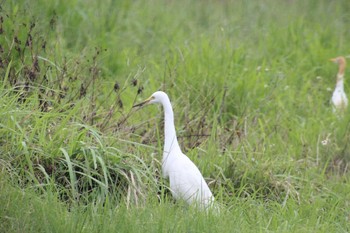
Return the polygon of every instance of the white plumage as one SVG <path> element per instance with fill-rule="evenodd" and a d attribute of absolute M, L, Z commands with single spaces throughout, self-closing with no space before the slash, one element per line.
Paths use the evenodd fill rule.
<path fill-rule="evenodd" d="M 210 190 L 201 173 L 197 167 L 181 150 L 178 143 L 175 129 L 173 109 L 167 94 L 158 90 L 150 97 L 141 103 L 134 106 L 141 106 L 147 104 L 158 103 L 162 104 L 164 111 L 164 135 L 165 139 L 162 162 L 162 170 L 164 178 L 169 178 L 171 192 L 174 198 L 184 200 L 191 205 L 193 203 L 202 208 L 206 208 L 213 204 L 214 198 Z"/>
<path fill-rule="evenodd" d="M 338 70 L 337 77 L 336 86 L 331 99 L 333 106 L 334 106 L 335 110 L 344 110 L 346 109 L 348 104 L 348 100 L 346 95 L 344 91 L 344 76 L 346 64 L 346 61 L 344 57 L 341 56 L 336 58 L 330 59 L 334 63 L 338 64 Z"/>

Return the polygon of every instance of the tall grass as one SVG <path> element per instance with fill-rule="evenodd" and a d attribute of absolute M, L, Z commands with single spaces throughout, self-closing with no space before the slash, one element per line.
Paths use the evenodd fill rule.
<path fill-rule="evenodd" d="M 346 1 L 261 1 L 257 2 L 237 1 L 102 1 L 22 1 L 4 1 L 0 9 L 0 73 L 3 78 L 0 87 L 0 145 L 1 189 L 2 203 L 1 222 L 9 232 L 24 230 L 28 232 L 53 231 L 77 232 L 118 231 L 236 232 L 248 231 L 305 232 L 348 231 L 349 204 L 347 200 L 348 187 L 349 137 L 349 111 L 340 116 L 333 114 L 329 101 L 335 82 L 336 66 L 328 61 L 331 57 L 348 54 L 349 46 L 346 42 L 348 37 L 349 7 Z M 177 132 L 182 149 L 200 168 L 222 209 L 219 216 L 197 212 L 193 209 L 174 202 L 167 188 L 167 182 L 160 177 L 163 130 L 158 107 L 149 107 L 136 112 L 131 106 L 159 89 L 167 91 L 173 103 Z"/>

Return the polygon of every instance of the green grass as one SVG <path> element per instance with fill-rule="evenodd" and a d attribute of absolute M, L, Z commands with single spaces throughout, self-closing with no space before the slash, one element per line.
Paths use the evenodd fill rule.
<path fill-rule="evenodd" d="M 348 110 L 340 117 L 335 115 L 329 102 L 335 83 L 336 66 L 327 60 L 338 55 L 348 55 L 350 10 L 347 1 L 279 1 L 275 0 L 255 1 L 108 1 L 5 1 L 0 7 L 0 76 L 0 129 L 1 207 L 0 222 L 5 232 L 276 232 L 349 232 L 349 166 L 350 116 Z M 182 149 L 201 170 L 222 209 L 219 215 L 202 213 L 190 207 L 174 202 L 167 188 L 168 183 L 160 177 L 163 134 L 160 108 L 152 106 L 137 111 L 130 107 L 160 89 L 167 92 L 173 104 L 177 131 Z M 346 93 L 349 85 L 345 75 Z"/>
<path fill-rule="evenodd" d="M 345 232 L 349 230 L 347 224 L 348 220 L 345 215 L 348 210 L 344 205 L 347 201 L 342 195 L 346 195 L 343 187 L 339 187 L 339 193 L 324 193 L 315 194 L 312 202 L 299 204 L 296 200 L 290 199 L 283 205 L 275 202 L 265 202 L 258 199 L 250 198 L 245 199 L 235 198 L 228 203 L 230 208 L 224 210 L 218 215 L 211 213 L 207 214 L 190 208 L 168 202 L 160 204 L 151 200 L 142 207 L 121 205 L 117 207 L 108 203 L 104 206 L 90 204 L 83 207 L 71 207 L 69 211 L 65 205 L 59 202 L 55 194 L 49 192 L 41 199 L 30 190 L 20 191 L 3 182 L 1 184 L 2 225 L 9 232 L 119 232 L 167 232 L 171 231 L 180 232 L 253 232 L 259 231 L 286 232 Z"/>

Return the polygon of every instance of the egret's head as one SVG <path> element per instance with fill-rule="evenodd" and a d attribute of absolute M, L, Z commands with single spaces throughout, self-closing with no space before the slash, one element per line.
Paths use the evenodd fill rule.
<path fill-rule="evenodd" d="M 154 93 L 148 98 L 142 102 L 133 106 L 134 107 L 142 106 L 154 103 L 162 103 L 163 100 L 167 98 L 168 98 L 166 93 L 165 93 L 161 91 L 158 91 Z"/>
<path fill-rule="evenodd" d="M 341 56 L 337 57 L 329 60 L 331 61 L 337 64 L 338 64 L 338 72 L 337 77 L 340 76 L 340 77 L 344 76 L 345 69 L 346 65 L 346 62 L 345 57 Z"/>
<path fill-rule="evenodd" d="M 337 64 L 341 65 L 345 65 L 346 63 L 346 61 L 344 57 L 342 56 L 338 56 L 340 57 L 333 58 L 329 60 Z"/>

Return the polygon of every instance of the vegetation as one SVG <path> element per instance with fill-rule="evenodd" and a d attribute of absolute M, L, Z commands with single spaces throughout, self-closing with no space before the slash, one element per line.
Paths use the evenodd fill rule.
<path fill-rule="evenodd" d="M 349 111 L 335 115 L 329 102 L 334 85 L 337 67 L 328 60 L 339 55 L 348 55 L 350 8 L 347 0 L 331 1 L 272 0 L 254 1 L 162 1 L 158 0 L 142 1 L 84 1 L 4 0 L 0 7 L 0 162 L 0 222 L 4 232 L 275 232 L 349 232 L 350 204 L 349 200 L 350 120 Z M 169 193 L 166 180 L 161 177 L 161 161 L 163 137 L 161 110 L 154 106 L 138 110 L 132 108 L 133 104 L 146 98 L 158 89 L 168 93 L 173 103 L 177 132 L 182 149 L 201 170 L 221 207 L 220 214 L 199 212 L 195 209 L 174 201 Z"/>

